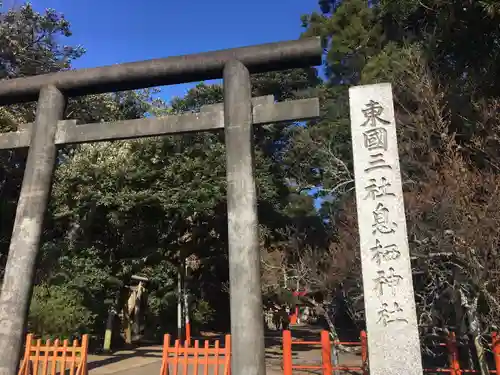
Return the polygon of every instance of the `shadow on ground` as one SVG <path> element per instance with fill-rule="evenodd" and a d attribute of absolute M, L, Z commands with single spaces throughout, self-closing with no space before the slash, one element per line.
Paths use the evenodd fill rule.
<path fill-rule="evenodd" d="M 159 345 L 159 347 L 151 347 L 141 348 L 126 350 L 121 350 L 115 353 L 107 355 L 93 356 L 96 359 L 92 361 L 88 364 L 88 370 L 90 370 L 109 365 L 115 363 L 123 361 L 127 359 L 136 357 L 156 359 L 161 360 L 162 356 L 162 349 Z M 101 359 L 99 359 L 100 356 L 104 357 Z"/>
<path fill-rule="evenodd" d="M 318 344 L 310 344 L 292 345 L 292 360 L 294 364 L 307 365 L 321 365 L 321 360 L 320 333 L 321 329 L 316 327 L 297 327 L 292 327 L 292 337 L 294 341 L 309 341 L 318 342 Z M 118 363 L 135 357 L 142 358 L 145 365 L 161 361 L 162 355 L 162 345 L 154 345 L 156 346 L 138 347 L 121 350 L 115 353 L 108 355 L 93 355 L 93 360 L 89 362 L 88 369 L 91 370 Z M 282 353 L 282 331 L 266 331 L 265 335 L 266 357 L 267 366 L 271 373 L 282 373 L 283 354 Z M 340 358 L 340 364 L 352 366 L 361 365 L 361 360 L 359 354 L 343 353 Z M 212 348 L 216 340 L 219 340 L 220 346 L 224 347 L 225 334 L 219 333 L 205 337 L 193 338 L 193 340 L 208 341 Z M 305 369 L 303 370 L 294 370 L 294 375 L 303 374 L 318 374 L 322 371 Z M 352 372 L 344 371 L 339 374 L 355 374 L 358 372 Z"/>

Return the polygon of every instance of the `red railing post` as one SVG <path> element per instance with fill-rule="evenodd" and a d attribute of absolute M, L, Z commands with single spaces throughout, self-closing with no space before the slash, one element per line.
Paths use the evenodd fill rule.
<path fill-rule="evenodd" d="M 291 331 L 289 330 L 284 330 L 283 333 L 283 375 L 292 375 L 292 338 Z"/>
<path fill-rule="evenodd" d="M 231 375 L 231 336 L 230 334 L 225 336 L 225 349 L 226 363 L 225 368 L 224 375 Z M 197 371 L 195 369 L 194 375 L 197 375 Z M 198 366 L 198 364 L 195 365 Z"/>
<path fill-rule="evenodd" d="M 191 338 L 191 328 L 188 316 L 186 319 L 185 326 L 185 340 L 190 346 Z"/>
<path fill-rule="evenodd" d="M 332 373 L 332 366 L 331 351 L 330 336 L 329 331 L 325 330 L 321 331 L 321 337 L 322 357 L 323 371 L 323 375 L 331 375 Z"/>
<path fill-rule="evenodd" d="M 363 375 L 368 375 L 368 347 L 367 336 L 366 331 L 362 330 L 360 334 L 361 348 L 361 357 L 362 361 Z"/>
<path fill-rule="evenodd" d="M 168 361 L 170 345 L 170 335 L 166 334 L 164 336 L 164 340 L 162 354 L 162 363 L 160 373 L 160 375 L 169 375 L 169 365 Z"/>
<path fill-rule="evenodd" d="M 496 374 L 500 374 L 500 338 L 498 334 L 498 332 L 493 332 L 492 335 L 492 352 L 493 352 Z"/>
<path fill-rule="evenodd" d="M 448 339 L 447 344 L 449 355 L 448 354 L 451 373 L 451 375 L 462 375 L 462 372 L 460 368 L 459 358 L 457 345 L 456 341 L 456 337 L 454 332 L 450 332 Z"/>

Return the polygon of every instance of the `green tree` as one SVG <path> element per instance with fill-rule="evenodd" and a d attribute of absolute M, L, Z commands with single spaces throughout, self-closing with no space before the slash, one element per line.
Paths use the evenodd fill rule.
<path fill-rule="evenodd" d="M 299 186 L 306 188 L 314 185 L 320 194 L 328 195 L 328 203 L 323 206 L 322 214 L 331 224 L 336 239 L 332 245 L 343 248 L 342 259 L 347 259 L 345 252 L 354 253 L 358 251 L 356 216 L 353 192 L 348 120 L 347 85 L 390 81 L 393 85 L 407 214 L 420 326 L 423 331 L 453 328 L 473 335 L 480 360 L 482 356 L 481 333 L 488 330 L 498 319 L 497 279 L 492 277 L 497 266 L 493 261 L 499 236 L 491 231 L 491 225 L 498 220 L 494 213 L 497 197 L 491 193 L 498 174 L 498 94 L 499 13 L 494 1 L 444 1 L 338 1 L 324 0 L 319 3 L 321 11 L 303 17 L 307 35 L 321 35 L 328 50 L 325 68 L 327 79 L 322 98 L 323 118 L 297 131 L 291 160 L 301 160 L 294 172 Z M 363 318 L 358 267 L 352 266 L 352 272 L 336 287 L 342 290 L 354 317 Z M 309 151 L 314 145 L 318 145 L 313 157 Z M 481 371 L 485 374 L 485 363 L 481 359 Z M 359 259 L 353 258 L 351 264 L 359 264 Z"/>
<path fill-rule="evenodd" d="M 65 285 L 50 285 L 42 284 L 34 287 L 33 296 L 30 308 L 28 323 L 28 330 L 46 338 L 70 339 L 86 332 L 93 325 L 95 316 L 84 305 L 83 296 L 74 289 Z"/>
<path fill-rule="evenodd" d="M 36 287 L 33 301 L 33 310 L 30 320 L 39 329 L 46 333 L 62 333 L 55 328 L 59 323 L 62 331 L 70 329 L 66 322 L 74 322 L 71 317 L 63 314 L 78 314 L 78 311 L 87 311 L 85 305 L 92 293 L 80 294 L 81 281 L 88 281 L 86 287 L 91 289 L 107 280 L 97 268 L 103 265 L 91 257 L 97 249 L 92 246 L 86 259 L 71 256 L 67 259 L 61 256 L 60 237 L 68 235 L 69 248 L 73 248 L 79 223 L 74 221 L 68 225 L 74 230 L 66 233 L 61 219 L 49 214 L 44 235 L 45 242 L 41 252 L 38 271 L 36 277 L 36 283 L 53 282 L 44 286 Z M 73 47 L 61 44 L 62 38 L 71 36 L 70 23 L 54 10 L 48 9 L 43 14 L 37 13 L 29 4 L 16 9 L 0 14 L 0 78 L 6 79 L 47 73 L 70 69 L 72 60 L 81 56 L 84 51 L 82 47 Z M 93 95 L 69 100 L 66 116 L 85 122 L 99 122 L 141 117 L 150 108 L 151 90 L 101 95 Z M 2 218 L 0 225 L 0 253 L 6 255 L 10 238 L 17 200 L 24 170 L 26 150 L 4 151 L 0 156 L 0 186 Z M 16 130 L 18 123 L 33 122 L 35 106 L 33 102 L 23 105 L 14 105 L 0 108 L 0 128 L 3 132 Z M 64 294 L 66 289 L 68 296 L 74 297 L 74 311 L 60 306 L 62 311 L 50 325 L 43 328 L 42 324 L 49 324 L 49 315 L 42 315 L 41 309 L 55 309 L 57 305 L 65 304 L 60 294 Z M 79 147 L 66 147 L 60 151 L 59 159 L 62 165 L 72 155 L 79 152 Z M 93 271 L 86 274 L 81 272 L 85 279 L 76 280 L 71 268 L 66 264 L 75 264 Z M 84 320 L 83 312 L 79 315 L 83 320 L 84 326 L 75 325 L 74 329 L 87 328 L 94 322 L 93 316 Z M 42 303 L 39 291 L 49 290 L 50 305 L 46 305 Z M 59 210 L 52 204 L 50 208 L 51 213 L 64 216 L 64 206 Z M 65 278 L 61 277 L 62 269 L 68 271 Z M 67 267 L 51 268 L 59 263 Z M 2 256 L 3 265 L 7 256 Z"/>

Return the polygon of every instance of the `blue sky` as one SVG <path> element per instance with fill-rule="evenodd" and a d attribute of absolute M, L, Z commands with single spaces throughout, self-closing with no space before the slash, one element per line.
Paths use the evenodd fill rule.
<path fill-rule="evenodd" d="M 188 2 L 163 0 L 32 0 L 31 2 L 36 10 L 41 12 L 48 7 L 64 14 L 71 25 L 73 36 L 61 42 L 71 45 L 82 45 L 88 51 L 84 56 L 73 63 L 73 68 L 85 68 L 164 57 L 287 40 L 297 39 L 302 31 L 300 16 L 318 10 L 318 0 L 255 0 L 251 1 L 207 0 L 192 0 Z M 167 101 L 176 96 L 183 96 L 189 88 L 197 83 L 187 84 L 163 87 L 161 97 Z M 7 7 L 23 5 L 23 0 L 3 0 L 3 11 Z M 319 198 L 315 205 L 320 206 Z"/>
<path fill-rule="evenodd" d="M 53 8 L 65 15 L 72 25 L 73 36 L 65 43 L 73 45 L 81 43 L 87 50 L 86 55 L 73 63 L 75 68 L 91 67 L 163 57 L 201 52 L 298 38 L 302 30 L 300 16 L 318 9 L 317 0 L 255 0 L 251 1 L 207 0 L 175 1 L 163 0 L 31 0 L 35 10 L 42 11 L 46 8 Z M 167 100 L 173 96 L 182 96 L 192 84 L 165 87 L 162 91 L 162 97 Z M 5 6 L 24 3 L 19 0 L 4 0 Z"/>

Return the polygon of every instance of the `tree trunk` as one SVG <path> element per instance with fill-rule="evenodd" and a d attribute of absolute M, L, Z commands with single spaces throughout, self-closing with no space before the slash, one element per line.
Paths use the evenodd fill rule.
<path fill-rule="evenodd" d="M 484 348 L 481 342 L 480 322 L 477 313 L 478 296 L 475 296 L 472 303 L 470 303 L 467 297 L 462 289 L 460 289 L 460 294 L 462 305 L 465 309 L 467 317 L 469 330 L 473 340 L 477 355 L 477 358 L 481 375 L 488 375 L 490 374 L 488 366 L 486 361 Z"/>
<path fill-rule="evenodd" d="M 141 340 L 141 320 L 143 313 L 141 309 L 142 305 L 142 301 L 145 291 L 145 287 L 142 281 L 139 281 L 137 288 L 137 290 L 133 315 L 134 315 L 133 334 L 133 340 Z"/>
<path fill-rule="evenodd" d="M 108 310 L 108 315 L 106 327 L 105 334 L 104 338 L 103 351 L 108 352 L 111 350 L 112 335 L 113 329 L 113 324 L 115 316 L 115 311 L 113 306 Z"/>
<path fill-rule="evenodd" d="M 340 340 L 339 339 L 335 326 L 332 319 L 331 318 L 328 313 L 328 309 L 323 306 L 322 305 L 323 310 L 323 314 L 328 325 L 330 330 L 330 333 L 333 343 L 331 347 L 331 355 L 332 363 L 334 367 L 335 368 L 339 366 L 339 349 L 338 351 L 336 342 Z M 341 375 L 339 370 L 334 370 L 332 375 Z"/>
<path fill-rule="evenodd" d="M 333 322 L 333 321 L 329 315 L 327 309 L 322 305 L 317 302 L 313 299 L 308 297 L 305 297 L 307 301 L 317 308 L 321 313 L 324 317 L 327 323 L 329 328 L 330 334 L 334 342 L 339 340 L 337 331 Z M 357 353 L 361 352 L 361 349 L 357 347 L 347 347 L 338 343 L 337 345 L 334 345 L 339 351 L 353 353 Z"/>
<path fill-rule="evenodd" d="M 104 351 L 107 352 L 111 351 L 112 340 L 112 336 L 113 332 L 115 318 L 117 314 L 117 309 L 119 309 L 119 294 L 114 298 L 114 302 L 110 307 L 109 305 L 108 315 L 105 334 L 103 348 Z"/>
<path fill-rule="evenodd" d="M 481 342 L 481 335 L 479 325 L 480 325 L 479 320 L 477 314 L 477 309 L 478 297 L 476 297 L 473 302 L 472 306 L 467 309 L 467 313 L 469 325 L 469 329 L 473 338 L 474 344 L 476 351 L 478 359 L 481 375 L 486 375 L 490 374 L 488 366 L 486 361 L 484 348 Z"/>
<path fill-rule="evenodd" d="M 136 291 L 133 287 L 128 288 L 129 292 L 128 298 L 126 299 L 123 308 L 124 331 L 125 341 L 127 345 L 132 345 L 132 316 L 134 309 L 135 305 L 135 301 Z"/>
<path fill-rule="evenodd" d="M 177 279 L 177 329 L 178 333 L 177 338 L 182 341 L 182 305 L 183 301 L 182 296 L 182 276 L 181 267 L 178 268 Z"/>
<path fill-rule="evenodd" d="M 191 339 L 191 328 L 190 324 L 189 307 L 189 303 L 188 274 L 188 268 L 187 264 L 185 264 L 184 285 L 183 289 L 184 293 L 183 297 L 184 301 L 184 306 L 185 328 L 185 340 L 190 341 Z"/>

